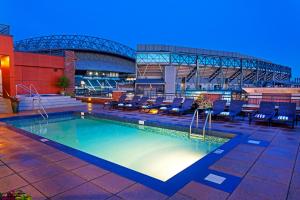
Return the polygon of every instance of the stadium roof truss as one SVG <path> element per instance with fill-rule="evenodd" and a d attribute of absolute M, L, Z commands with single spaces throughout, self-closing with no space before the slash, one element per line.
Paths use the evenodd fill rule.
<path fill-rule="evenodd" d="M 187 77 L 187 81 L 192 77 L 197 74 L 198 69 L 210 67 L 214 69 L 208 78 L 209 82 L 211 82 L 215 79 L 222 75 L 224 70 L 231 69 L 235 70 L 233 74 L 227 78 L 229 83 L 235 80 L 239 79 L 241 87 L 244 83 L 254 84 L 260 86 L 272 83 L 284 83 L 289 81 L 291 77 L 291 69 L 292 68 L 276 64 L 263 60 L 252 57 L 242 56 L 238 57 L 232 54 L 224 55 L 194 54 L 174 52 L 164 52 L 138 51 L 136 57 L 137 65 L 164 65 L 185 66 L 194 67 L 194 68 Z M 244 73 L 245 70 L 248 73 Z"/>
<path fill-rule="evenodd" d="M 47 36 L 31 38 L 18 41 L 15 44 L 15 51 L 35 52 L 44 53 L 49 53 L 62 50 L 69 50 L 90 51 L 104 53 L 114 54 L 123 57 L 133 60 L 135 60 L 135 50 L 129 47 L 114 41 L 109 40 L 101 38 L 81 35 L 50 35 L 52 36 Z"/>

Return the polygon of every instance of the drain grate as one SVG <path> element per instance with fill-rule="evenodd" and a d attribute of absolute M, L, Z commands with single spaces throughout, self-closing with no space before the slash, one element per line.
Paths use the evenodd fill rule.
<path fill-rule="evenodd" d="M 227 179 L 224 177 L 220 176 L 210 173 L 209 175 L 204 178 L 204 180 L 206 180 L 217 184 L 221 184 Z"/>

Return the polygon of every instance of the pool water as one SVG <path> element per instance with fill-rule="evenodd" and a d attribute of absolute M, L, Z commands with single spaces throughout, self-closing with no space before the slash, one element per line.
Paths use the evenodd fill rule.
<path fill-rule="evenodd" d="M 187 133 L 173 130 L 139 125 L 117 121 L 91 117 L 86 117 L 83 119 L 79 116 L 75 116 L 53 119 L 47 123 L 42 123 L 38 120 L 17 120 L 11 123 L 17 127 L 43 137 L 84 152 L 131 169 L 163 181 L 166 181 L 203 157 L 226 142 L 228 139 L 213 137 L 208 137 L 204 140 L 198 139 L 188 139 Z"/>

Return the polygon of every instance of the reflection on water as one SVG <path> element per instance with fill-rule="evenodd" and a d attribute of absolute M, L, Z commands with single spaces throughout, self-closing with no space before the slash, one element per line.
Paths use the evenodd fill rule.
<path fill-rule="evenodd" d="M 83 118 L 65 117 L 61 119 L 52 119 L 49 123 L 44 121 L 34 120 L 26 122 L 20 121 L 12 123 L 16 126 L 33 133 L 74 148 L 134 170 L 158 179 L 165 181 L 172 177 L 227 141 L 227 139 L 212 137 L 206 137 L 205 141 L 198 139 L 189 139 L 186 133 L 172 130 L 138 125 L 109 120 L 90 118 Z"/>

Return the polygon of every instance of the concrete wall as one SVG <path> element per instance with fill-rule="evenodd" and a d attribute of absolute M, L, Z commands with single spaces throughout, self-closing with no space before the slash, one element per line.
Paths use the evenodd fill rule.
<path fill-rule="evenodd" d="M 32 83 L 34 85 L 40 94 L 50 94 L 57 93 L 61 90 L 56 85 L 58 78 L 64 75 L 64 57 L 57 56 L 53 56 L 38 54 L 19 52 L 14 53 L 15 60 L 14 75 L 13 80 L 14 78 L 14 84 L 23 84 L 28 86 Z"/>
<path fill-rule="evenodd" d="M 31 83 L 35 86 L 39 93 L 44 94 L 54 93 L 58 93 L 60 90 L 56 85 L 58 78 L 64 74 L 65 62 L 64 57 L 29 53 L 19 52 L 14 52 L 13 39 L 11 36 L 0 35 L 0 64 L 2 75 L 2 86 L 3 90 L 5 89 L 13 97 L 16 93 L 16 84 L 23 84 L 29 86 Z M 4 96 L 6 93 L 4 90 L 3 92 Z"/>
<path fill-rule="evenodd" d="M 75 51 L 65 51 L 64 70 L 64 75 L 68 78 L 70 82 L 69 83 L 69 87 L 65 89 L 67 93 L 72 94 L 74 92 L 75 86 L 75 64 L 76 56 L 74 52 Z"/>
<path fill-rule="evenodd" d="M 165 93 L 175 93 L 176 87 L 176 67 L 172 66 L 166 66 L 165 69 Z"/>
<path fill-rule="evenodd" d="M 11 94 L 14 94 L 15 89 L 14 84 L 14 59 L 13 42 L 13 38 L 10 36 L 8 36 L 0 35 L 0 57 L 1 61 L 0 64 L 2 75 L 2 88 L 3 88 Z M 6 92 L 3 91 L 3 94 L 6 95 Z"/>

